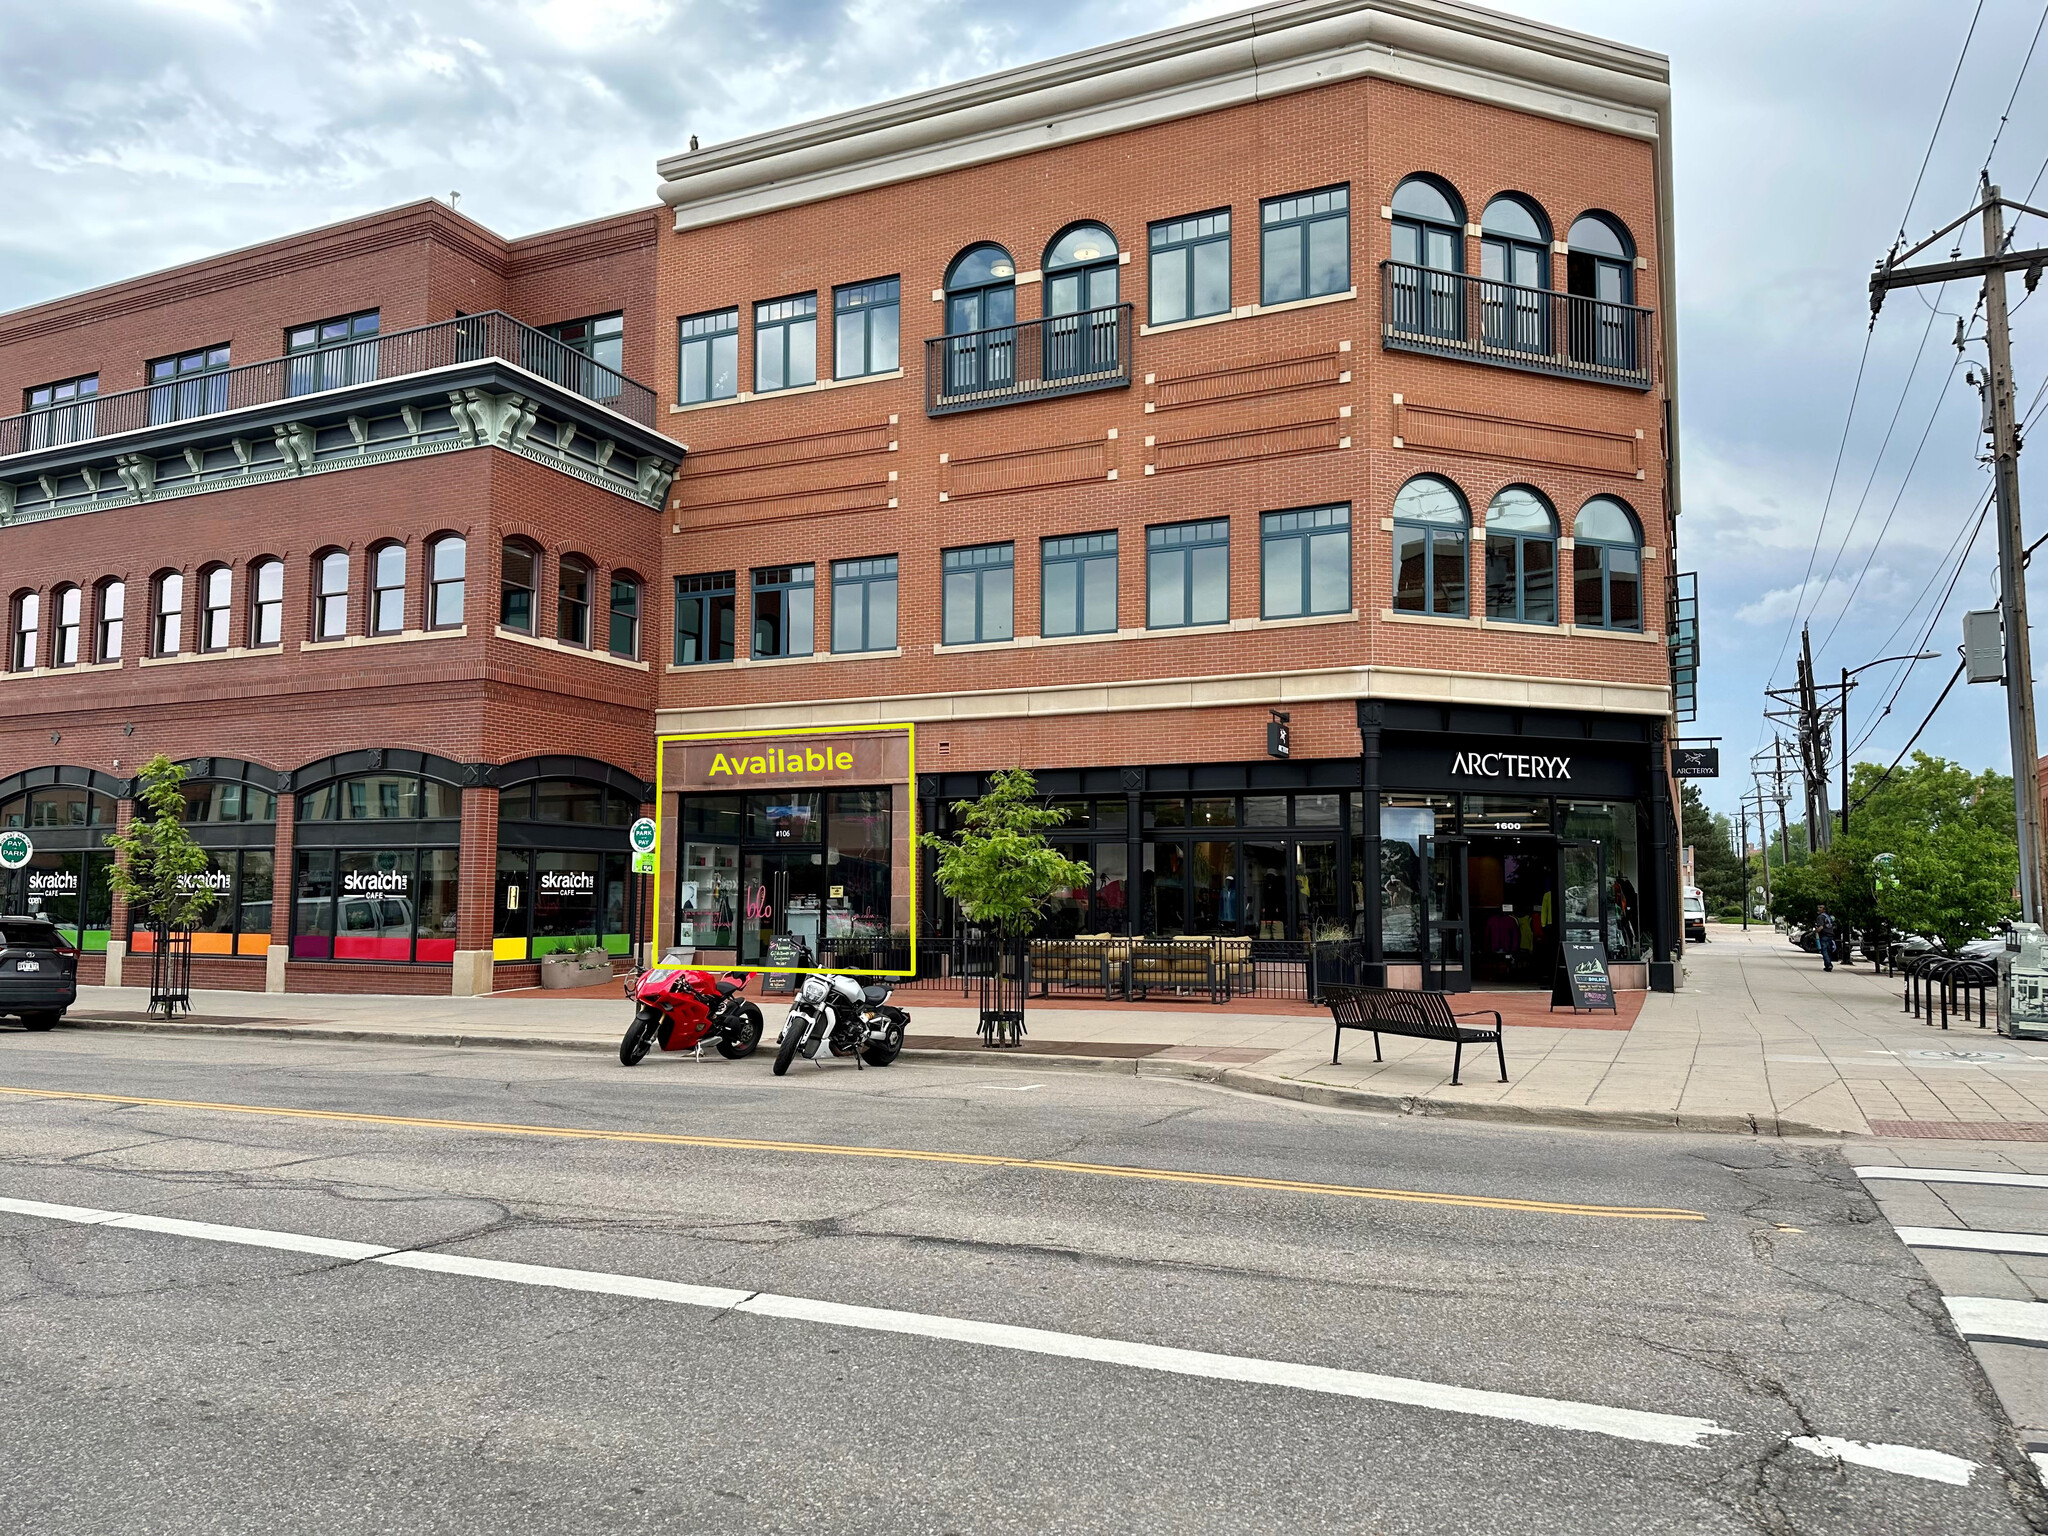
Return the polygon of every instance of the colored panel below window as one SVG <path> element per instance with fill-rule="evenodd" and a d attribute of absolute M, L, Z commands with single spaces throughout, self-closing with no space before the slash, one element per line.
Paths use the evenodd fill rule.
<path fill-rule="evenodd" d="M 155 950 L 155 933 L 151 930 L 138 927 L 132 933 L 130 945 L 130 954 L 153 954 Z"/>
<path fill-rule="evenodd" d="M 622 956 L 631 953 L 631 937 L 625 934 L 605 934 L 602 939 L 602 946 L 608 953 Z"/>
<path fill-rule="evenodd" d="M 332 939 L 326 935 L 299 935 L 292 940 L 291 955 L 293 959 L 327 959 L 332 957 Z"/>
<path fill-rule="evenodd" d="M 108 930 L 89 930 L 83 932 L 81 946 L 85 953 L 105 953 L 112 933 Z"/>
<path fill-rule="evenodd" d="M 500 938 L 493 941 L 493 957 L 495 962 L 523 961 L 528 958 L 528 944 L 525 938 Z"/>
<path fill-rule="evenodd" d="M 419 938 L 416 947 L 416 960 L 421 963 L 450 963 L 457 947 L 455 939 Z"/>
<path fill-rule="evenodd" d="M 237 937 L 237 953 L 245 957 L 266 956 L 272 940 L 267 934 L 259 934 L 243 933 Z"/>
<path fill-rule="evenodd" d="M 411 959 L 411 943 L 408 937 L 388 937 L 373 935 L 344 935 L 336 936 L 334 947 L 334 958 L 348 960 L 407 961 Z"/>
<path fill-rule="evenodd" d="M 230 933 L 197 932 L 191 935 L 191 952 L 195 955 L 229 955 L 233 953 L 234 935 Z"/>

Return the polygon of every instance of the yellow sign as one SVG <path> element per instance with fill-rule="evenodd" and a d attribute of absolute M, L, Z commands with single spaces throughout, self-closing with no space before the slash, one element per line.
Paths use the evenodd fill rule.
<path fill-rule="evenodd" d="M 855 763 L 851 751 L 829 746 L 821 750 L 814 747 L 784 748 L 770 747 L 763 754 L 726 756 L 722 751 L 714 755 L 706 777 L 783 774 L 805 772 L 850 771 Z"/>

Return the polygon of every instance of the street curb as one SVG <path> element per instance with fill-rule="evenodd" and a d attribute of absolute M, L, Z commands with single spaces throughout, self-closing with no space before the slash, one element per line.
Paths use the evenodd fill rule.
<path fill-rule="evenodd" d="M 1203 1083 L 1236 1091 L 1311 1105 L 1421 1118 L 1588 1130 L 1643 1131 L 1834 1139 L 1869 1134 L 1867 1130 L 1831 1129 L 1773 1117 L 1645 1112 L 1458 1101 L 1337 1086 L 1197 1061 L 1039 1054 L 1016 1050 L 904 1049 L 902 1058 L 926 1063 L 1047 1072 L 1073 1072 L 1162 1078 Z M 59 1028 L 265 1039 L 308 1039 L 336 1043 L 396 1044 L 456 1049 L 561 1050 L 612 1055 L 617 1047 L 609 1041 L 520 1036 L 401 1033 L 319 1025 L 301 1027 L 65 1018 Z"/>

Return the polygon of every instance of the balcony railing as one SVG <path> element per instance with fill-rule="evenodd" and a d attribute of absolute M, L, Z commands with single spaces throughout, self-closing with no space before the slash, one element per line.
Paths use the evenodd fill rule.
<path fill-rule="evenodd" d="M 1528 288 L 1460 273 L 1390 261 L 1382 263 L 1383 344 L 1387 348 L 1460 358 L 1513 368 L 1646 390 L 1652 385 L 1653 336 L 1650 309 L 1545 289 Z"/>
<path fill-rule="evenodd" d="M 933 338 L 926 342 L 927 415 L 932 416 L 1130 385 L 1134 307 L 1128 303 L 994 328 Z"/>
<path fill-rule="evenodd" d="M 652 428 L 655 424 L 655 392 L 502 312 L 491 311 L 229 369 L 173 383 L 154 385 L 0 419 L 0 457 L 45 450 L 327 391 L 397 379 L 447 366 L 493 359 L 506 361 Z"/>

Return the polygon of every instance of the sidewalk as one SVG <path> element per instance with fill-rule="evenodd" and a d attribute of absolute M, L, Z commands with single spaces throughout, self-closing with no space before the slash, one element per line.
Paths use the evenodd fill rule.
<path fill-rule="evenodd" d="M 1435 1042 L 1386 1037 L 1376 1065 L 1367 1036 L 1347 1034 L 1342 1066 L 1331 1066 L 1328 1015 L 1296 1005 L 1255 1012 L 1202 1006 L 1031 1007 L 1024 1051 L 985 1051 L 975 1037 L 976 1012 L 953 992 L 899 992 L 914 1020 L 906 1062 L 951 1060 L 1042 1070 L 1077 1067 L 1198 1078 L 1249 1091 L 1327 1104 L 1519 1122 L 1718 1131 L 2048 1142 L 2048 1042 L 2012 1041 L 1953 1019 L 1946 1034 L 1900 1011 L 1900 986 L 1859 965 L 1830 972 L 1774 931 L 1715 926 L 1709 943 L 1688 949 L 1682 993 L 1625 998 L 1620 1016 L 1548 1014 L 1544 994 L 1472 995 L 1453 1006 L 1502 1008 L 1511 1082 L 1497 1083 L 1489 1050 L 1468 1049 L 1463 1086 L 1450 1086 L 1451 1049 Z M 606 988 L 596 996 L 533 991 L 470 999 L 212 992 L 195 994 L 195 1016 L 172 1027 L 146 1020 L 139 989 L 84 988 L 67 1024 L 107 1027 L 476 1046 L 615 1050 L 629 1013 L 624 998 Z M 771 1042 L 783 1000 L 766 999 Z M 753 1071 L 759 1063 L 718 1063 L 717 1070 Z"/>

